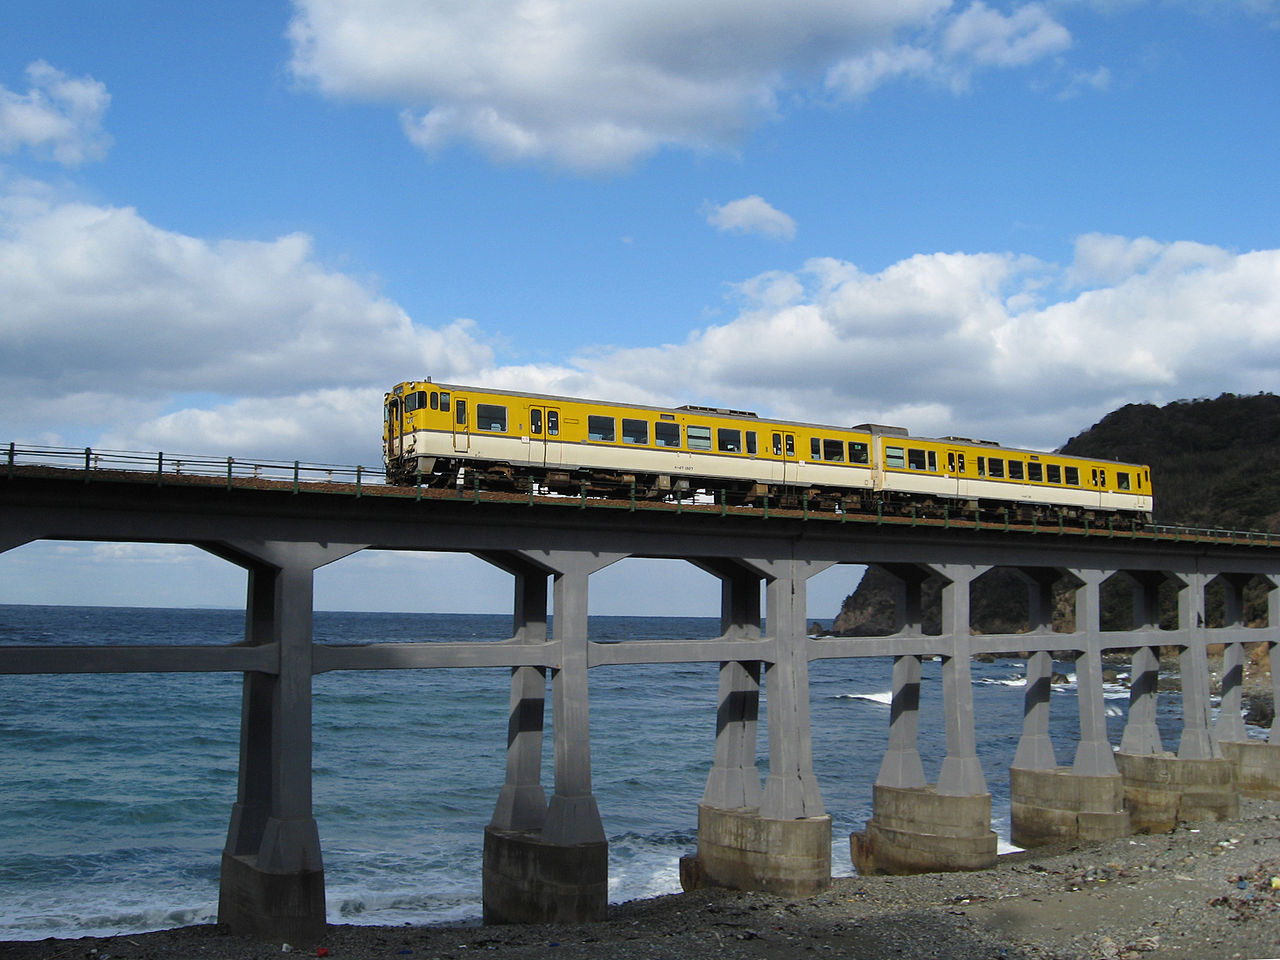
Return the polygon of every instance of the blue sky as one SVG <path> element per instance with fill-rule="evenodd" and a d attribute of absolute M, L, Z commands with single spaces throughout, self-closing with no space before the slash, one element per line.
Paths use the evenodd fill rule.
<path fill-rule="evenodd" d="M 753 0 L 451 3 L 402 0 L 114 4 L 9 0 L 0 13 L 0 440 L 376 465 L 381 392 L 399 380 L 424 376 L 595 397 L 722 404 L 808 420 L 900 423 L 921 434 L 961 434 L 1050 449 L 1121 404 L 1273 389 L 1280 383 L 1280 4 L 1270 0 L 1065 0 L 1035 4 L 932 0 Z M 140 553 L 60 545 L 88 573 L 58 599 L 130 602 Z M 0 600 L 48 600 L 53 546 L 30 546 L 0 561 Z M 349 587 L 335 586 L 329 606 L 381 605 L 350 560 Z M 175 586 L 170 602 L 239 602 L 237 580 L 215 594 Z"/>

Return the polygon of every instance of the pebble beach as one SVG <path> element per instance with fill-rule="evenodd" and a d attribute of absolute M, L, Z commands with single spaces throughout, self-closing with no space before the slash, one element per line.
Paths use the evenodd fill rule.
<path fill-rule="evenodd" d="M 855 958 L 862 960 L 1018 960 L 1165 960 L 1255 960 L 1280 958 L 1280 801 L 1245 800 L 1238 820 L 1182 825 L 1166 834 L 1127 837 L 1099 845 L 1025 851 L 1002 856 L 993 868 L 970 873 L 836 878 L 828 892 L 799 901 L 716 889 L 612 905 L 606 921 L 574 926 L 332 926 L 320 943 L 295 945 L 242 938 L 215 924 L 125 936 L 0 943 L 3 960 L 260 960 L 285 956 L 362 960 L 413 958 L 523 960 L 659 960 L 713 957 L 779 960 L 801 956 Z"/>

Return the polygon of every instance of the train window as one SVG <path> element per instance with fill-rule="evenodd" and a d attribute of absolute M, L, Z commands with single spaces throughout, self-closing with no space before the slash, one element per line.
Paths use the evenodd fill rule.
<path fill-rule="evenodd" d="M 745 435 L 746 443 L 746 452 L 751 456 L 756 456 L 758 451 L 757 446 L 757 435 L 755 431 L 747 431 Z"/>
<path fill-rule="evenodd" d="M 588 419 L 588 440 L 614 442 L 616 438 L 615 429 L 615 418 L 589 414 Z"/>
<path fill-rule="evenodd" d="M 977 472 L 979 477 L 986 477 L 986 458 L 980 455 L 977 459 Z"/>
<path fill-rule="evenodd" d="M 622 418 L 622 439 L 624 443 L 641 444 L 648 444 L 649 425 L 647 421 L 635 419 Z"/>
<path fill-rule="evenodd" d="M 902 469 L 906 466 L 904 447 L 885 446 L 885 467 Z"/>
<path fill-rule="evenodd" d="M 742 452 L 742 447 L 741 430 L 726 428 L 717 428 L 717 441 L 718 449 L 723 452 L 727 452 L 738 453 Z"/>
<path fill-rule="evenodd" d="M 1028 480 L 1035 482 L 1043 482 L 1043 467 L 1041 463 L 1037 462 L 1031 462 L 1027 464 Z"/>
<path fill-rule="evenodd" d="M 427 404 L 427 397 L 425 392 L 421 391 L 417 391 L 408 395 L 405 399 L 405 408 L 406 412 L 412 412 L 418 409 L 425 408 Z"/>
<path fill-rule="evenodd" d="M 1126 472 L 1117 472 L 1116 477 L 1116 481 L 1118 489 L 1123 490 L 1130 490 L 1130 474 Z"/>
<path fill-rule="evenodd" d="M 1048 482 L 1054 484 L 1062 484 L 1062 469 L 1060 465 L 1056 464 L 1046 464 Z"/>
<path fill-rule="evenodd" d="M 821 444 L 821 440 L 818 438 L 811 438 L 811 442 L 810 459 L 817 461 L 822 459 Z"/>
<path fill-rule="evenodd" d="M 790 458 L 795 457 L 795 449 L 794 436 L 788 433 L 785 437 L 786 456 Z"/>
<path fill-rule="evenodd" d="M 844 462 L 844 444 L 842 441 L 833 439 L 823 439 L 823 458 L 828 461 L 839 462 Z"/>
<path fill-rule="evenodd" d="M 455 405 L 456 421 L 457 425 L 466 425 L 467 422 L 466 409 L 467 404 L 465 399 L 458 399 Z"/>
<path fill-rule="evenodd" d="M 988 458 L 988 475 L 993 478 L 1003 478 L 1005 474 L 1004 467 L 1004 460 L 1001 458 Z"/>
<path fill-rule="evenodd" d="M 1008 478 L 1016 480 L 1020 480 L 1024 479 L 1024 462 L 1010 459 L 1008 462 Z"/>
<path fill-rule="evenodd" d="M 655 424 L 655 442 L 658 446 L 671 447 L 680 447 L 680 433 L 679 424 L 662 421 Z"/>
<path fill-rule="evenodd" d="M 433 410 L 439 410 L 439 396 L 438 392 L 432 391 L 430 395 L 430 408 Z"/>
<path fill-rule="evenodd" d="M 691 450 L 711 450 L 711 428 L 706 426 L 691 425 L 686 428 L 687 447 Z"/>
<path fill-rule="evenodd" d="M 558 436 L 559 432 L 559 419 L 557 410 L 548 410 L 546 416 L 547 436 Z"/>
<path fill-rule="evenodd" d="M 1071 466 L 1064 467 L 1065 482 L 1067 485 L 1080 486 L 1080 481 L 1078 468 Z"/>
<path fill-rule="evenodd" d="M 929 450 L 928 453 L 928 469 L 933 472 L 937 472 L 937 458 L 936 451 Z"/>
<path fill-rule="evenodd" d="M 1106 479 L 1106 474 L 1105 469 L 1094 471 L 1094 481 L 1096 486 L 1105 488 L 1107 484 Z"/>
<path fill-rule="evenodd" d="M 450 404 L 451 394 L 447 391 L 440 391 L 440 410 L 447 413 L 450 409 Z"/>
<path fill-rule="evenodd" d="M 493 432 L 507 432 L 507 408 L 503 406 L 481 403 L 476 406 L 476 426 L 477 430 Z"/>
<path fill-rule="evenodd" d="M 926 470 L 926 454 L 925 450 L 918 448 L 909 448 L 907 452 L 907 460 L 909 468 L 915 470 Z"/>
<path fill-rule="evenodd" d="M 852 441 L 848 443 L 849 455 L 849 462 L 859 464 L 865 464 L 869 463 L 869 453 L 867 443 Z"/>
<path fill-rule="evenodd" d="M 534 435 L 540 435 L 542 432 L 542 410 L 535 408 L 529 410 L 530 422 L 530 433 Z"/>
<path fill-rule="evenodd" d="M 777 433 L 773 433 L 773 455 L 776 457 L 781 457 L 782 453 L 781 434 Z"/>

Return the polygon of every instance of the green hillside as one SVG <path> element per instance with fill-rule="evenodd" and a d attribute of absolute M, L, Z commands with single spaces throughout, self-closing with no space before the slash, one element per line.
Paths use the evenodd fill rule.
<path fill-rule="evenodd" d="M 1119 409 L 1063 445 L 1066 453 L 1151 464 L 1156 523 L 1280 532 L 1280 396 L 1265 393 L 1251 396 L 1224 394 L 1216 399 L 1182 400 L 1159 407 L 1148 404 L 1130 404 Z"/>

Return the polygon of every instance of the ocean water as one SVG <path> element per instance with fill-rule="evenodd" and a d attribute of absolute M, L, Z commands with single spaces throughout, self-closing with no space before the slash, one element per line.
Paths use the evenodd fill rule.
<path fill-rule="evenodd" d="M 0 676 L 0 940 L 135 932 L 215 920 L 220 857 L 237 783 L 240 676 L 217 674 L 142 674 L 138 675 Z M 412 924 L 473 921 L 480 916 L 482 839 L 505 774 L 508 669 L 331 672 L 314 680 L 314 808 L 323 847 L 329 920 L 336 923 Z M 696 808 L 713 758 L 717 679 L 714 664 L 595 668 L 590 675 L 593 784 L 610 845 L 610 899 L 615 902 L 678 891 L 678 858 L 695 849 Z M 872 787 L 887 740 L 891 660 L 817 661 L 810 666 L 815 769 L 833 825 L 833 873 L 852 874 L 847 839 L 871 814 Z M 242 611 L 0 605 L 0 644 L 178 644 L 235 642 L 243 637 Z M 1023 696 L 1020 661 L 972 664 L 980 757 L 993 799 L 993 828 L 1007 840 L 1009 823 L 1008 771 L 1021 731 Z M 317 612 L 314 631 L 318 642 L 497 640 L 510 635 L 509 616 Z M 592 617 L 593 640 L 705 638 L 719 633 L 714 618 Z M 945 753 L 939 663 L 924 663 L 920 748 L 927 776 L 935 778 Z M 1059 763 L 1070 763 L 1078 730 L 1074 682 L 1054 687 L 1050 721 Z M 1119 743 L 1128 693 L 1118 685 L 1107 689 L 1108 735 Z M 1160 722 L 1167 746 L 1176 747 L 1181 708 L 1176 695 L 1161 695 Z M 551 794 L 551 721 L 549 696 L 543 784 Z M 768 771 L 767 698 L 760 723 L 760 768 Z"/>

